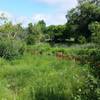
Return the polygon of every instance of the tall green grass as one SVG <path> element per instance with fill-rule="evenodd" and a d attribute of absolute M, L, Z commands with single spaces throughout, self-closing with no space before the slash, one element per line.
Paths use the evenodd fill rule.
<path fill-rule="evenodd" d="M 0 59 L 0 100 L 88 100 L 88 96 L 91 91 L 87 84 L 90 78 L 89 76 L 91 75 L 89 69 L 87 65 L 81 66 L 77 64 L 73 61 L 59 60 L 55 57 L 54 56 L 40 55 L 37 56 L 37 55 L 26 54 L 20 59 L 9 61 L 7 61 L 1 58 Z M 88 89 L 88 93 L 84 90 Z"/>

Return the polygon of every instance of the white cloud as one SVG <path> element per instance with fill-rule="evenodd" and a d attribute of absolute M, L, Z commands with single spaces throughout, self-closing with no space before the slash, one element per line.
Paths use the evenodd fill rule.
<path fill-rule="evenodd" d="M 57 25 L 58 24 L 62 24 L 66 23 L 67 19 L 65 18 L 65 14 L 66 15 L 68 10 L 69 10 L 77 5 L 77 0 L 36 0 L 36 2 L 38 2 L 48 4 L 48 6 L 52 7 L 53 5 L 55 9 L 50 13 L 49 12 L 47 13 L 43 13 L 39 14 L 41 13 L 33 14 L 33 17 L 32 17 L 35 22 L 36 22 L 42 19 L 45 21 L 46 21 L 47 25 L 51 25 L 52 24 Z"/>
<path fill-rule="evenodd" d="M 3 17 L 9 19 L 7 20 L 11 20 L 13 18 L 12 14 L 11 14 L 6 11 L 0 11 L 0 17 Z"/>
<path fill-rule="evenodd" d="M 31 18 L 26 16 L 20 16 L 15 19 L 15 23 L 22 23 L 23 26 L 27 26 L 28 24 L 28 23 L 32 22 Z"/>
<path fill-rule="evenodd" d="M 59 6 L 63 6 L 63 5 L 67 7 L 68 6 L 72 7 L 76 5 L 77 5 L 77 0 L 33 0 L 33 1 L 42 3 L 50 5 Z"/>
<path fill-rule="evenodd" d="M 37 14 L 33 14 L 32 19 L 35 23 L 36 22 L 40 20 L 42 20 L 46 21 L 49 17 L 48 15 L 40 13 L 35 13 Z"/>
<path fill-rule="evenodd" d="M 65 3 L 67 1 L 65 0 L 38 0 L 36 1 L 48 4 L 54 4 Z"/>
<path fill-rule="evenodd" d="M 38 2 L 46 4 L 51 7 L 53 6 L 54 9 L 51 13 L 47 14 L 49 13 L 36 14 L 36 19 L 39 19 L 37 20 L 42 19 L 46 19 L 46 23 L 49 25 L 52 24 L 56 24 L 54 25 L 58 24 L 62 24 L 66 23 L 66 20 L 65 15 L 67 14 L 67 10 L 68 12 L 69 10 L 77 5 L 77 0 L 36 0 L 36 2 Z M 35 16 L 32 17 L 35 18 Z"/>
<path fill-rule="evenodd" d="M 49 14 L 49 10 L 48 12 L 42 12 L 40 13 L 36 12 L 38 13 L 33 13 L 33 15 L 29 17 L 25 16 L 20 16 L 18 17 L 17 15 L 17 17 L 10 13 L 6 11 L 0 11 L 0 16 L 1 16 L 3 12 L 4 14 L 4 16 L 8 18 L 10 21 L 11 19 L 14 24 L 18 23 L 22 23 L 24 25 L 22 26 L 27 26 L 27 24 L 31 22 L 34 23 L 38 22 L 40 20 L 44 20 L 48 26 L 49 25 L 53 24 L 55 25 L 62 24 L 66 23 L 67 19 L 65 18 L 65 14 L 66 15 L 68 10 L 69 10 L 77 5 L 77 1 L 75 0 L 34 0 L 34 1 L 47 4 L 52 8 L 52 5 L 55 9 L 51 12 Z"/>
<path fill-rule="evenodd" d="M 35 23 L 39 21 L 40 20 L 44 20 L 45 21 L 47 25 L 49 25 L 54 24 L 52 25 L 62 24 L 66 23 L 66 20 L 65 15 L 64 15 L 57 13 L 50 14 L 40 13 L 42 14 L 38 13 L 34 13 L 36 14 L 33 14 L 32 18 L 32 22 Z"/>
<path fill-rule="evenodd" d="M 44 20 L 48 26 L 49 25 L 54 24 L 55 25 L 60 24 L 64 24 L 66 21 L 65 15 L 60 14 L 56 13 L 52 14 L 38 13 L 34 13 L 33 16 L 28 17 L 26 16 L 21 16 L 17 17 L 9 13 L 4 11 L 0 11 L 0 15 L 2 15 L 2 12 L 6 18 L 7 17 L 10 22 L 11 20 L 13 24 L 21 23 L 24 25 L 22 26 L 27 26 L 28 24 L 28 23 L 32 22 L 33 24 L 39 21 L 40 20 Z"/>

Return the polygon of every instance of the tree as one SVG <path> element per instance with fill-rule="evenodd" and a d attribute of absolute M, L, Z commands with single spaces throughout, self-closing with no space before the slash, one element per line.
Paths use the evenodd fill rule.
<path fill-rule="evenodd" d="M 67 24 L 63 25 L 51 25 L 47 27 L 46 32 L 49 36 L 50 37 L 50 41 L 53 42 L 57 43 L 60 42 L 66 42 L 66 39 L 70 39 L 71 35 L 71 25 L 70 24 Z"/>
<path fill-rule="evenodd" d="M 24 30 L 21 25 L 20 23 L 15 25 L 12 24 L 12 22 L 7 22 L 1 26 L 0 27 L 0 32 L 3 36 L 11 38 L 20 38 L 21 34 L 25 31 Z"/>
<path fill-rule="evenodd" d="M 1 13 L 0 16 L 0 20 L 1 22 L 0 25 L 3 21 L 3 23 L 7 21 L 8 19 L 4 13 Z"/>
<path fill-rule="evenodd" d="M 40 20 L 37 24 L 38 28 L 39 27 L 43 34 L 45 34 L 46 28 L 46 22 L 45 24 L 44 20 Z"/>
<path fill-rule="evenodd" d="M 26 40 L 29 41 L 29 44 L 39 43 L 45 41 L 45 37 L 46 25 L 44 21 L 42 20 L 40 20 L 40 21 L 34 24 L 34 25 L 31 23 L 28 24 L 27 32 L 28 34 L 27 35 L 27 39 Z M 28 40 L 28 39 L 29 39 L 30 40 Z M 31 40 L 32 40 L 32 41 L 31 42 Z"/>
<path fill-rule="evenodd" d="M 93 42 L 98 43 L 100 43 L 100 22 L 94 22 L 90 24 L 89 27 L 89 28 L 92 33 L 92 37 L 91 37 Z"/>
<path fill-rule="evenodd" d="M 97 4 L 95 5 L 100 6 L 100 0 L 77 0 L 79 4 L 82 4 L 87 2 Z"/>
<path fill-rule="evenodd" d="M 80 37 L 80 35 L 85 37 L 87 41 L 90 41 L 91 37 L 91 32 L 88 27 L 88 26 L 91 22 L 98 21 L 99 23 L 100 19 L 100 7 L 96 6 L 93 2 L 92 4 L 90 3 L 85 3 L 81 5 L 80 5 L 77 7 L 69 11 L 66 17 L 68 21 L 69 24 L 75 26 L 73 28 L 76 36 L 75 37 L 77 41 L 78 37 L 79 35 Z"/>
<path fill-rule="evenodd" d="M 1 26 L 0 27 L 0 34 L 1 32 L 3 36 L 11 38 L 10 37 L 13 32 L 14 32 L 14 28 L 13 27 L 12 22 L 8 22 L 6 23 Z"/>
<path fill-rule="evenodd" d="M 33 24 L 31 23 L 28 24 L 27 33 L 30 34 L 34 34 L 33 28 Z"/>

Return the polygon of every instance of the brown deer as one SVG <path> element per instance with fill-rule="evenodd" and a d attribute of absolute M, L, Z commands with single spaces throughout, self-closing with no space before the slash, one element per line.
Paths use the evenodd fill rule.
<path fill-rule="evenodd" d="M 80 62 L 80 58 L 72 55 L 66 55 L 61 52 L 57 52 L 56 55 L 57 59 L 62 60 L 60 59 L 65 60 L 73 60 L 77 62 Z"/>
<path fill-rule="evenodd" d="M 58 60 L 63 59 L 63 55 L 64 56 L 62 52 L 57 52 L 56 55 L 56 57 Z"/>
<path fill-rule="evenodd" d="M 61 52 L 57 52 L 56 55 L 57 59 L 68 60 L 72 60 L 73 59 L 72 56 L 66 55 Z"/>
<path fill-rule="evenodd" d="M 74 58 L 76 62 L 80 62 L 81 61 L 80 57 L 74 56 Z"/>

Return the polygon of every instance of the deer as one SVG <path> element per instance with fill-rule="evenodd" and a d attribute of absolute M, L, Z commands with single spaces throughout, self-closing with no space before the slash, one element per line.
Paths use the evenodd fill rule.
<path fill-rule="evenodd" d="M 61 52 L 57 52 L 56 55 L 57 59 L 63 59 L 68 60 L 72 60 L 72 57 L 68 55 L 66 55 Z"/>
<path fill-rule="evenodd" d="M 56 58 L 59 59 L 63 59 L 64 56 L 62 52 L 57 52 L 56 54 Z"/>
<path fill-rule="evenodd" d="M 72 55 L 66 55 L 61 52 L 57 52 L 56 55 L 57 59 L 58 59 L 62 60 L 60 59 L 64 60 L 62 59 L 67 60 L 73 60 L 77 62 L 80 62 L 80 58 Z"/>

